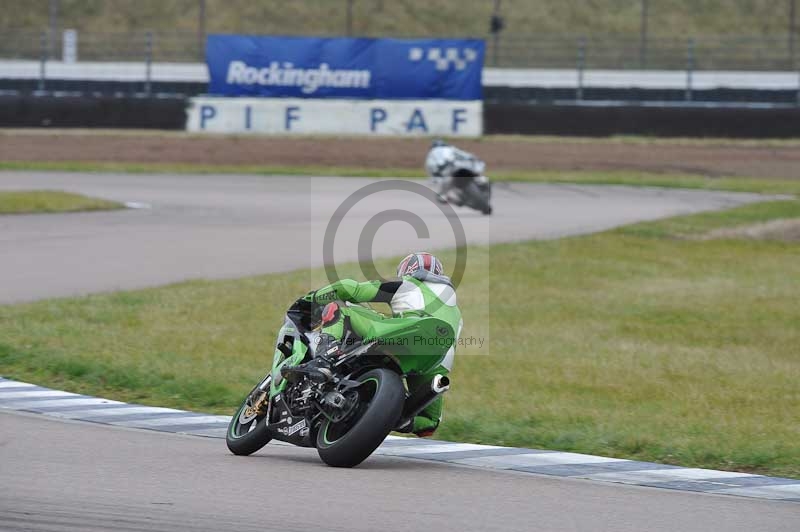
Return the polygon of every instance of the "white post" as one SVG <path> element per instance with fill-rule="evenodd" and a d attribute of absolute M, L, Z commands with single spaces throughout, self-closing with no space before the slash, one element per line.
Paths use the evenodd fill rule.
<path fill-rule="evenodd" d="M 63 31 L 62 46 L 62 59 L 64 63 L 75 63 L 78 59 L 78 32 L 74 29 L 66 29 Z"/>

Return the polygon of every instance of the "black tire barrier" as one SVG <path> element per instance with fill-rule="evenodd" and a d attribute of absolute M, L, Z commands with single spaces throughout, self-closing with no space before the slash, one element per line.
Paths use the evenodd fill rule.
<path fill-rule="evenodd" d="M 484 134 L 550 135 L 603 137 L 617 135 L 634 135 L 664 137 L 774 138 L 800 137 L 800 107 L 774 107 L 766 108 L 682 106 L 609 105 L 605 106 L 567 105 L 494 104 L 488 103 L 484 106 Z"/>
<path fill-rule="evenodd" d="M 691 95 L 692 102 L 703 102 L 723 104 L 728 103 L 751 104 L 755 102 L 766 104 L 795 104 L 798 100 L 798 90 L 774 89 L 739 89 L 719 88 L 715 89 L 692 90 Z M 524 103 L 540 105 L 574 101 L 579 97 L 575 88 L 511 87 L 484 87 L 484 102 L 489 103 Z M 583 88 L 582 99 L 587 102 L 627 102 L 631 104 L 642 102 L 667 102 L 679 104 L 686 101 L 686 89 L 606 88 Z"/>
<path fill-rule="evenodd" d="M 800 106 L 738 107 L 663 105 L 541 105 L 526 103 L 507 103 L 485 102 L 484 107 L 484 133 L 489 134 L 592 136 L 635 135 L 670 137 L 789 138 L 800 137 Z M 154 97 L 135 96 L 19 95 L 0 95 L 0 127 L 113 128 L 181 130 L 185 128 L 188 98 L 182 96 Z"/>
<path fill-rule="evenodd" d="M 181 130 L 185 128 L 187 99 L 183 97 L 152 98 L 132 96 L 115 97 L 111 96 L 69 96 L 0 95 L 0 127 L 107 128 Z"/>
<path fill-rule="evenodd" d="M 44 88 L 48 93 L 71 93 L 90 96 L 133 96 L 147 93 L 148 87 L 145 81 L 82 80 L 49 79 L 45 81 Z M 151 95 L 168 94 L 175 96 L 194 96 L 206 93 L 208 84 L 204 82 L 158 81 L 152 81 L 149 87 Z M 0 92 L 17 92 L 23 94 L 35 94 L 40 89 L 38 80 L 32 79 L 0 79 Z"/>

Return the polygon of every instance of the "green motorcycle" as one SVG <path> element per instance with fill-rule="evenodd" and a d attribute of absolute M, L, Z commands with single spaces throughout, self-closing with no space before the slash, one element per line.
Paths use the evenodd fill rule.
<path fill-rule="evenodd" d="M 279 331 L 271 370 L 247 396 L 231 420 L 226 437 L 227 447 L 236 455 L 250 455 L 274 439 L 305 447 L 315 447 L 325 464 L 337 467 L 353 467 L 364 461 L 384 440 L 391 431 L 408 424 L 414 417 L 449 389 L 449 377 L 436 373 L 456 334 L 448 323 L 432 316 L 399 321 L 396 325 L 383 328 L 381 337 L 367 339 L 347 337 L 349 348 L 329 368 L 288 380 L 283 370 L 313 359 L 315 346 L 319 343 L 319 308 L 299 298 L 287 312 L 283 325 Z M 407 378 L 419 375 L 434 375 L 431 384 L 421 389 L 408 390 Z M 350 311 L 369 313 L 374 311 L 358 305 L 350 305 Z"/>

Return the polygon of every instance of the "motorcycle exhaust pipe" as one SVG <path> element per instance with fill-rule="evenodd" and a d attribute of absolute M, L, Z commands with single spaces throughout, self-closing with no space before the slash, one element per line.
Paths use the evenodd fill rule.
<path fill-rule="evenodd" d="M 448 376 L 436 375 L 431 382 L 430 390 L 411 401 L 406 403 L 401 420 L 403 423 L 411 419 L 437 399 L 442 394 L 449 390 L 450 386 L 450 382 Z"/>
<path fill-rule="evenodd" d="M 431 389 L 434 393 L 439 394 L 443 393 L 449 390 L 450 384 L 449 378 L 447 376 L 437 375 L 433 379 L 431 385 Z"/>

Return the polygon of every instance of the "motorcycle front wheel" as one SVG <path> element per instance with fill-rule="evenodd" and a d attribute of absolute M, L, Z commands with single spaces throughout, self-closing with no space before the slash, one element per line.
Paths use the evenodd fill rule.
<path fill-rule="evenodd" d="M 260 398 L 255 387 L 244 401 L 230 421 L 226 435 L 226 443 L 228 448 L 233 454 L 243 456 L 250 455 L 263 447 L 272 439 L 267 427 L 266 415 L 258 413 L 257 406 L 254 402 Z"/>
<path fill-rule="evenodd" d="M 356 379 L 362 383 L 358 388 L 358 401 L 351 415 L 336 424 L 326 419 L 317 432 L 316 444 L 319 456 L 326 464 L 336 467 L 353 467 L 364 461 L 379 446 L 394 427 L 401 414 L 405 399 L 405 390 L 399 375 L 390 370 L 381 368 L 368 371 Z"/>
<path fill-rule="evenodd" d="M 491 190 L 488 184 L 483 187 L 478 185 L 474 181 L 466 187 L 465 194 L 469 199 L 470 206 L 480 211 L 485 215 L 488 215 L 492 213 L 492 208 L 489 203 L 489 199 L 491 195 Z"/>

